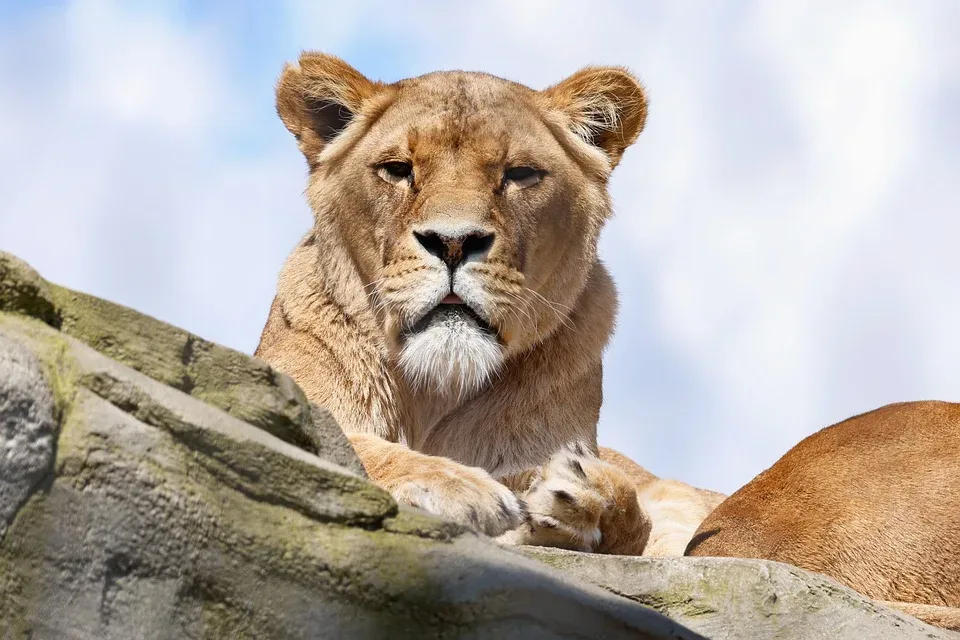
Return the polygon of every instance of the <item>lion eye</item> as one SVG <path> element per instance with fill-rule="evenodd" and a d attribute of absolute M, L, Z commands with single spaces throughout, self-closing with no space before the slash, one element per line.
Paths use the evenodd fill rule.
<path fill-rule="evenodd" d="M 504 183 L 510 182 L 521 188 L 530 187 L 540 182 L 544 174 L 544 172 L 535 168 L 526 166 L 508 168 L 504 173 Z"/>
<path fill-rule="evenodd" d="M 386 182 L 395 183 L 411 180 L 413 175 L 413 168 L 411 164 L 406 162 L 391 161 L 380 164 L 378 168 L 378 173 Z"/>

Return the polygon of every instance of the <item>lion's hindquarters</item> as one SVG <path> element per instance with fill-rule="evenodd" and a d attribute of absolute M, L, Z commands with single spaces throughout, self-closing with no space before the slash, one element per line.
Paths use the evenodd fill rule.
<path fill-rule="evenodd" d="M 688 550 L 688 555 L 757 558 L 782 562 L 829 576 L 876 600 L 905 603 L 922 619 L 951 614 L 949 607 L 960 605 L 960 456 L 960 404 L 937 402 L 914 402 L 888 405 L 821 430 L 799 443 L 769 468 L 727 499 L 703 522 Z"/>

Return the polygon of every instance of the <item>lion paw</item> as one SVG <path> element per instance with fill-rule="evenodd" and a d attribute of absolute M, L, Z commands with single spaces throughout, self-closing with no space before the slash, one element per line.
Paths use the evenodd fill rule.
<path fill-rule="evenodd" d="M 580 444 L 572 444 L 563 448 L 538 470 L 537 476 L 523 495 L 527 508 L 527 517 L 519 527 L 499 537 L 498 542 L 514 545 L 521 544 L 556 547 L 588 552 L 600 551 L 607 553 L 640 554 L 650 532 L 650 521 L 639 505 L 635 486 L 619 469 L 601 460 Z"/>
<path fill-rule="evenodd" d="M 429 464 L 413 473 L 397 479 L 390 488 L 391 493 L 398 502 L 413 506 L 471 527 L 490 536 L 496 536 L 522 523 L 524 510 L 521 502 L 510 489 L 493 479 L 485 470 L 460 464 L 444 458 L 432 458 Z"/>

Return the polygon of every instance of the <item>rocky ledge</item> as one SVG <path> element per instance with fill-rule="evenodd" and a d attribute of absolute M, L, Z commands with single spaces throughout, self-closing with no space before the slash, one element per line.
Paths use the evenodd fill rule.
<path fill-rule="evenodd" d="M 328 411 L 307 402 L 300 388 L 262 362 L 120 306 L 52 285 L 16 257 L 0 253 L 0 638 L 125 639 L 129 638 L 944 638 L 953 636 L 878 606 L 827 579 L 771 562 L 684 558 L 664 560 L 586 555 L 540 549 L 507 550 L 464 528 L 412 509 L 399 508 L 390 496 L 367 481 L 359 462 Z"/>

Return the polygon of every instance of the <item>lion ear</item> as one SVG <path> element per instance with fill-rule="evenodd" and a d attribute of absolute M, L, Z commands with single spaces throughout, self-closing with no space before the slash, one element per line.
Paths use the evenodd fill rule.
<path fill-rule="evenodd" d="M 638 80 L 626 69 L 618 67 L 586 67 L 559 83 L 542 91 L 550 106 L 564 114 L 568 121 L 568 125 L 576 135 L 588 143 L 603 150 L 610 159 L 612 169 L 618 164 L 626 148 L 635 141 L 643 129 L 647 114 L 647 101 L 644 89 Z"/>
<path fill-rule="evenodd" d="M 278 114 L 286 127 L 296 138 L 312 169 L 323 147 L 341 133 L 360 111 L 364 103 L 376 94 L 381 84 L 368 79 L 358 71 L 339 58 L 318 52 L 302 52 L 297 64 L 287 64 L 278 80 L 276 90 L 276 106 Z"/>

